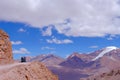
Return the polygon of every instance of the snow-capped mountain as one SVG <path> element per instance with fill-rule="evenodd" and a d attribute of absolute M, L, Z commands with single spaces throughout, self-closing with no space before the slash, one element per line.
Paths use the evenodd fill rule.
<path fill-rule="evenodd" d="M 114 69 L 120 67 L 120 62 L 119 64 L 120 58 L 120 48 L 118 48 L 114 46 L 108 46 L 108 47 L 92 52 L 88 54 L 83 53 L 82 55 L 82 53 L 78 53 L 76 52 L 67 57 L 65 60 L 61 58 L 51 54 L 49 55 L 42 55 L 32 58 L 31 61 L 39 61 L 45 63 L 50 70 L 57 75 L 58 75 L 60 80 L 80 80 L 80 78 L 85 78 L 89 76 L 91 76 L 95 74 L 100 74 L 104 72 L 111 71 L 109 70 Z"/>
<path fill-rule="evenodd" d="M 110 47 L 106 47 L 101 53 L 100 52 L 98 56 L 91 60 L 94 61 L 102 57 L 106 54 L 113 50 L 115 50 L 119 48 L 112 46 L 108 46 Z"/>
<path fill-rule="evenodd" d="M 89 55 L 93 57 L 90 62 L 90 63 L 93 62 L 93 64 L 88 67 L 92 68 L 97 69 L 100 68 L 98 69 L 102 68 L 106 69 L 110 69 L 120 66 L 119 59 L 120 61 L 120 55 L 119 57 L 120 53 L 120 49 L 114 46 L 109 46 L 107 47 L 102 49 L 94 52 L 90 54 Z M 95 53 L 98 52 L 100 53 Z M 96 55 L 93 55 L 94 54 Z"/>

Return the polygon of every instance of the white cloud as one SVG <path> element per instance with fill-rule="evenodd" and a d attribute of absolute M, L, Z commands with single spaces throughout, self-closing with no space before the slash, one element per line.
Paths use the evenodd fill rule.
<path fill-rule="evenodd" d="M 22 41 L 11 41 L 12 45 L 18 45 L 23 44 Z"/>
<path fill-rule="evenodd" d="M 45 40 L 49 43 L 62 44 L 66 44 L 73 43 L 73 41 L 68 39 L 60 40 L 56 38 L 54 38 L 50 40 L 50 39 Z"/>
<path fill-rule="evenodd" d="M 93 46 L 90 46 L 90 48 L 98 48 L 100 46 L 95 46 L 97 45 Z"/>
<path fill-rule="evenodd" d="M 13 50 L 13 53 L 16 54 L 29 54 L 30 52 L 25 48 L 21 48 L 18 50 Z"/>
<path fill-rule="evenodd" d="M 17 31 L 22 32 L 26 32 L 26 30 L 22 28 L 21 28 Z"/>
<path fill-rule="evenodd" d="M 52 27 L 48 27 L 46 30 L 42 30 L 43 37 L 44 36 L 51 36 L 52 34 Z"/>
<path fill-rule="evenodd" d="M 52 48 L 47 46 L 45 47 L 40 48 L 43 50 L 49 49 L 47 50 L 54 50 L 56 48 Z"/>
<path fill-rule="evenodd" d="M 108 40 L 112 40 L 118 37 L 115 35 L 111 35 L 106 39 Z"/>
<path fill-rule="evenodd" d="M 55 25 L 55 29 L 61 34 L 65 34 L 67 36 L 77 36 L 96 37 L 102 37 L 108 34 L 111 34 L 116 35 L 116 34 L 120 35 L 120 9 L 120 4 L 118 1 L 120 0 L 51 0 L 53 1 L 49 0 L 1 0 L 0 3 L 0 20 L 16 22 L 20 22 L 25 23 L 31 25 L 31 27 L 42 28 L 45 26 L 52 24 Z M 50 35 L 52 34 L 50 30 L 52 29 L 48 28 L 48 33 L 46 32 L 42 34 L 45 35 Z M 70 19 L 70 23 L 69 20 L 68 20 L 64 22 L 65 19 Z"/>

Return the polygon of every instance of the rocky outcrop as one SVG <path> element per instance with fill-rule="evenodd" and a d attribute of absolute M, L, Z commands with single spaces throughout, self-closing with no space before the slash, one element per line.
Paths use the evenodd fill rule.
<path fill-rule="evenodd" d="M 39 62 L 33 62 L 29 63 L 16 63 L 9 65 L 0 66 L 0 80 L 58 80 L 57 76 L 52 74 L 46 67 Z"/>
<path fill-rule="evenodd" d="M 96 75 L 90 77 L 86 79 L 79 79 L 82 80 L 120 80 L 120 67 L 119 69 L 115 69 L 110 71 L 110 72 L 103 73 L 99 75 L 98 75 L 94 76 Z"/>
<path fill-rule="evenodd" d="M 12 53 L 12 49 L 11 42 L 10 42 L 8 34 L 6 33 L 2 30 L 0 30 L 0 64 L 4 64 L 9 63 L 13 60 Z"/>

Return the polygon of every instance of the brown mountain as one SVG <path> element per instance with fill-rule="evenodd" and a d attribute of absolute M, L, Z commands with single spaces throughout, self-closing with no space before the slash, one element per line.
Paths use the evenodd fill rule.
<path fill-rule="evenodd" d="M 38 61 L 44 63 L 46 66 L 57 65 L 64 61 L 64 59 L 60 57 L 56 56 L 52 54 L 48 54 L 44 55 L 40 55 L 35 57 L 30 60 L 31 61 Z"/>
<path fill-rule="evenodd" d="M 84 78 L 90 76 L 88 74 L 82 73 L 84 72 L 80 69 L 76 69 L 62 66 L 57 65 L 55 66 L 50 66 L 48 67 L 54 74 L 58 75 L 59 79 L 60 80 L 79 80 L 80 78 Z"/>
<path fill-rule="evenodd" d="M 86 78 L 95 74 L 98 74 L 99 75 L 103 73 L 108 72 L 113 69 L 120 67 L 120 62 L 119 64 L 120 56 L 120 49 L 113 46 L 109 46 L 109 47 L 104 48 L 88 54 L 84 54 L 74 53 L 72 54 L 67 58 L 56 65 L 49 65 L 48 67 L 51 71 L 57 75 L 58 75 L 60 80 L 80 80 L 80 78 Z M 52 56 L 50 59 L 51 60 L 53 61 L 54 59 L 52 60 Z M 55 61 L 58 62 L 58 60 Z M 45 62 L 45 57 L 44 60 Z M 46 64 L 48 63 L 47 61 Z"/>
<path fill-rule="evenodd" d="M 89 54 L 87 54 L 88 59 L 86 63 L 85 61 L 85 67 L 83 68 L 87 69 L 85 68 L 92 69 L 98 69 L 101 68 L 99 69 L 103 68 L 106 69 L 104 68 L 109 69 L 115 68 L 120 66 L 119 59 L 120 61 L 120 49 L 115 47 L 110 47 L 112 46 L 108 47 L 107 47 L 100 50 L 98 50 Z M 82 57 L 81 59 L 83 59 Z"/>
<path fill-rule="evenodd" d="M 82 79 L 79 80 L 120 80 L 120 68 L 116 68 L 118 69 L 114 69 L 108 72 L 103 73 L 99 75 L 95 75 L 88 77 L 90 78 Z"/>
<path fill-rule="evenodd" d="M 104 68 L 108 69 L 112 69 L 120 66 L 119 59 L 120 61 L 120 49 L 118 48 L 116 49 L 114 49 L 110 51 L 105 53 L 103 56 L 98 58 L 99 59 L 94 60 L 94 64 L 90 67 L 95 68 L 102 68 L 106 69 Z M 101 54 L 96 55 L 98 56 Z M 103 50 L 103 52 L 104 52 L 104 51 Z M 102 52 L 101 51 L 101 53 L 102 53 Z M 95 58 L 94 57 L 94 59 L 95 59 Z"/>
<path fill-rule="evenodd" d="M 76 69 L 71 68 L 73 67 L 61 66 L 60 63 L 67 61 L 65 60 L 64 59 L 59 57 L 52 54 L 48 54 L 50 55 L 41 55 L 37 56 L 30 60 L 33 61 L 39 61 L 43 63 L 55 74 L 59 76 L 59 80 L 75 80 L 73 79 L 77 80 L 81 78 L 79 77 L 85 77 L 89 75 L 83 74 L 81 74 L 81 70 L 79 71 Z"/>
<path fill-rule="evenodd" d="M 65 61 L 59 64 L 59 65 L 71 68 L 84 68 L 85 64 L 85 60 L 84 62 L 83 59 L 80 58 L 82 57 L 81 54 L 75 53 L 71 55 L 65 60 Z"/>

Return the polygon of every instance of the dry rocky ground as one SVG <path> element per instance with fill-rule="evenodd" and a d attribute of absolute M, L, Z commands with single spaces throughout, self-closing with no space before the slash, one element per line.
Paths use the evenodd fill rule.
<path fill-rule="evenodd" d="M 52 74 L 44 65 L 39 62 L 33 62 L 29 63 L 17 63 L 4 65 L 0 66 L 0 80 L 58 80 L 57 76 Z"/>
<path fill-rule="evenodd" d="M 99 75 L 95 75 L 90 77 L 86 79 L 79 79 L 82 80 L 120 80 L 120 68 L 116 69 L 115 69 L 105 73 L 103 73 Z"/>

